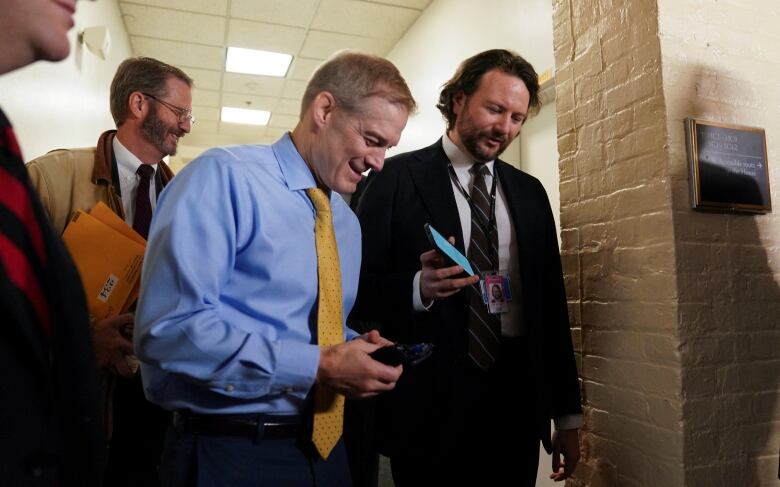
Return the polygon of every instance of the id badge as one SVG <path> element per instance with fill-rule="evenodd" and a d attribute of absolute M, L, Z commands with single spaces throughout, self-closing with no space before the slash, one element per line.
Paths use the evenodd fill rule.
<path fill-rule="evenodd" d="M 488 312 L 492 314 L 499 314 L 508 313 L 510 309 L 511 294 L 508 275 L 504 273 L 487 273 L 484 277 L 482 286 L 483 300 L 486 304 L 488 308 Z"/>

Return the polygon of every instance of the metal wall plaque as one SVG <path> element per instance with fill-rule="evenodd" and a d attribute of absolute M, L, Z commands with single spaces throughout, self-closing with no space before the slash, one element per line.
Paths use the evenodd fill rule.
<path fill-rule="evenodd" d="M 690 174 L 689 180 L 692 199 L 693 209 L 759 213 L 772 212 L 765 133 L 763 129 L 733 125 L 687 118 L 685 122 L 687 151 Z"/>

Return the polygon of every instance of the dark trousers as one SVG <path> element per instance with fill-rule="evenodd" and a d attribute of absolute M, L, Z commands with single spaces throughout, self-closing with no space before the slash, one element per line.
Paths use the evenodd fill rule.
<path fill-rule="evenodd" d="M 351 486 L 347 459 L 343 441 L 339 441 L 327 459 L 323 460 L 307 452 L 309 448 L 302 448 L 297 438 L 270 438 L 254 439 L 247 437 L 221 436 L 177 432 L 174 428 L 169 428 L 160 470 L 160 484 L 164 487 L 345 487 Z"/>
<path fill-rule="evenodd" d="M 144 395 L 140 374 L 130 379 L 117 377 L 112 396 L 113 430 L 109 446 L 108 462 L 105 483 L 106 487 L 158 487 L 158 470 L 167 428 L 171 421 L 171 413 L 147 401 Z"/>
<path fill-rule="evenodd" d="M 397 487 L 461 485 L 534 487 L 536 481 L 539 453 L 539 431 L 535 423 L 530 398 L 524 396 L 523 389 L 528 371 L 525 362 L 526 355 L 521 339 L 503 339 L 501 359 L 487 372 L 482 371 L 467 357 L 452 372 L 452 399 L 447 412 L 443 411 L 442 426 L 439 437 L 427 453 L 404 453 L 402 448 L 390 458 L 393 478 Z"/>
<path fill-rule="evenodd" d="M 375 441 L 375 403 L 371 398 L 362 400 L 346 400 L 343 436 L 347 452 L 352 480 L 354 487 L 378 487 L 379 454 L 377 452 Z"/>

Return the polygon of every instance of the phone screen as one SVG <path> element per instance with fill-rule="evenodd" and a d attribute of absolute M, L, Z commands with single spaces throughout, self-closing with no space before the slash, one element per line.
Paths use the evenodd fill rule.
<path fill-rule="evenodd" d="M 446 238 L 442 235 L 430 225 L 426 224 L 425 226 L 426 232 L 432 245 L 436 247 L 436 249 L 451 259 L 454 263 L 463 267 L 464 271 L 471 276 L 476 275 L 469 261 L 458 249 L 448 242 Z"/>

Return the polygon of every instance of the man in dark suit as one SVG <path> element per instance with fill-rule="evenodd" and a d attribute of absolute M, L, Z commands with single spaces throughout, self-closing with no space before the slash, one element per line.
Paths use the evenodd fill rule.
<path fill-rule="evenodd" d="M 432 342 L 435 346 L 432 358 L 406 371 L 394 391 L 378 400 L 377 419 L 379 451 L 390 457 L 395 485 L 535 485 L 540 440 L 553 455 L 551 479 L 562 480 L 570 476 L 579 458 L 578 431 L 582 421 L 578 380 L 570 333 L 555 222 L 541 182 L 496 158 L 518 135 L 529 111 L 539 107 L 537 74 L 523 58 L 506 50 L 489 50 L 466 60 L 443 89 L 438 106 L 447 121 L 447 135 L 429 147 L 388 159 L 384 172 L 370 176 L 356 205 L 363 232 L 363 260 L 358 302 L 352 317 L 380 322 L 383 336 L 404 343 Z M 445 263 L 441 255 L 431 249 L 422 226 L 427 222 L 448 237 L 478 268 L 479 276 L 463 277 L 462 268 Z M 490 307 L 478 281 L 501 282 L 510 311 L 501 313 Z M 556 422 L 556 433 L 550 438 L 550 419 Z"/>

